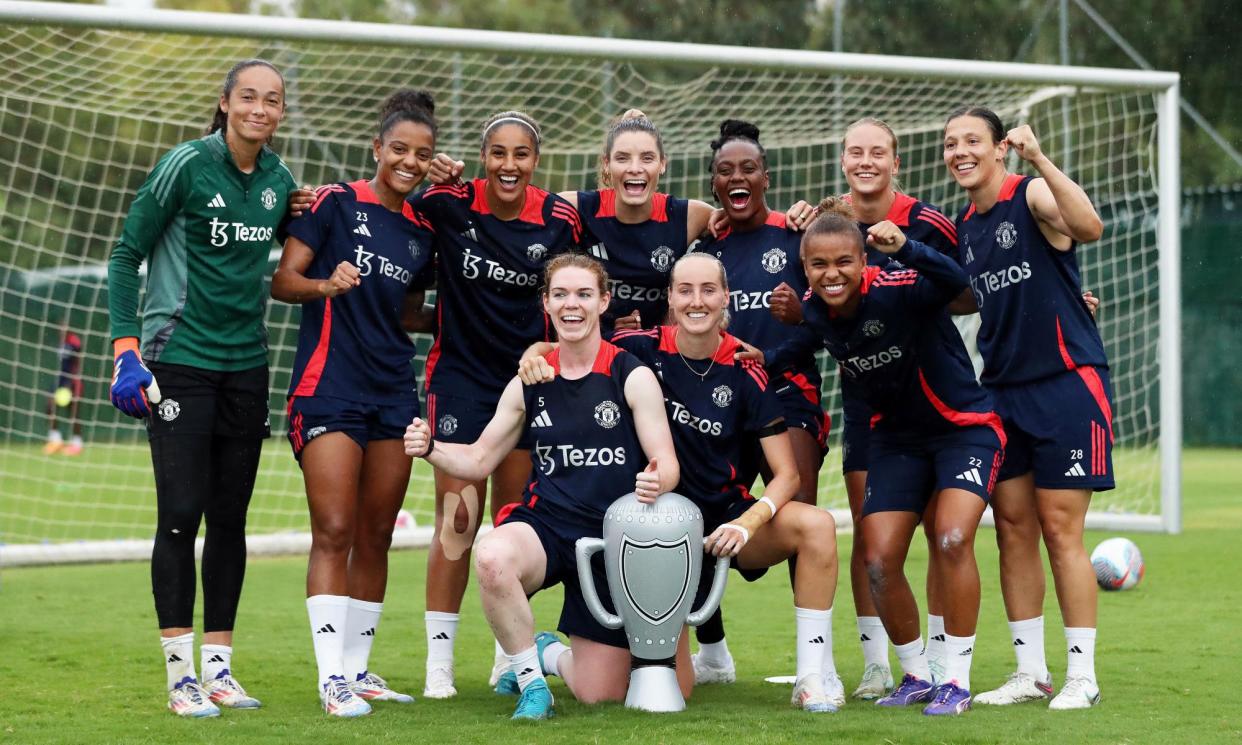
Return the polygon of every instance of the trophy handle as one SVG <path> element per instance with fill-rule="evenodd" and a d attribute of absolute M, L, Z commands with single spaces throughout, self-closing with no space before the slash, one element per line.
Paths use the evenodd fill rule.
<path fill-rule="evenodd" d="M 712 584 L 703 605 L 696 611 L 691 612 L 686 619 L 687 625 L 698 626 L 707 621 L 711 615 L 715 612 L 721 601 L 726 588 L 726 584 L 731 563 L 730 557 L 721 556 L 717 558 Z"/>
<path fill-rule="evenodd" d="M 588 608 L 597 621 L 602 625 L 611 629 L 622 628 L 623 620 L 620 616 L 610 613 L 604 608 L 597 591 L 591 566 L 591 556 L 605 548 L 605 541 L 601 538 L 589 538 L 585 537 L 577 540 L 575 546 L 576 561 L 580 587 Z"/>

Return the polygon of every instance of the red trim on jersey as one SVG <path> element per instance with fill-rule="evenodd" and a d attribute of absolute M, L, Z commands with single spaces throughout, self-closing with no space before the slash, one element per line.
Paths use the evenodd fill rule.
<path fill-rule="evenodd" d="M 544 202 L 549 195 L 546 191 L 528 184 L 525 191 L 524 205 L 518 219 L 524 222 L 541 226 L 545 225 L 543 214 Z"/>
<path fill-rule="evenodd" d="M 869 266 L 864 267 L 860 287 L 861 294 L 867 294 L 870 290 L 872 284 L 878 278 L 882 272 L 881 268 L 877 266 Z"/>
<path fill-rule="evenodd" d="M 1000 417 L 993 411 L 985 412 L 963 412 L 955 410 L 950 407 L 933 392 L 924 375 L 922 369 L 918 368 L 919 381 L 924 394 L 941 416 L 949 422 L 961 427 L 974 426 L 986 426 L 993 430 L 998 438 L 1001 449 L 1005 448 L 1006 438 Z"/>
<path fill-rule="evenodd" d="M 764 223 L 767 226 L 777 227 L 783 229 L 787 229 L 788 227 L 787 218 L 785 213 L 777 211 L 770 211 Z"/>
<path fill-rule="evenodd" d="M 401 213 L 406 219 L 431 232 L 436 232 L 435 227 L 427 218 L 420 213 L 415 211 L 412 205 L 407 201 L 403 201 Z"/>
<path fill-rule="evenodd" d="M 487 201 L 485 192 L 486 188 L 486 179 L 479 179 L 472 180 L 473 190 L 473 198 L 471 204 L 471 210 L 479 214 L 484 215 L 491 214 Z"/>
<path fill-rule="evenodd" d="M 883 417 L 882 413 L 878 413 L 873 414 L 869 422 L 869 428 L 873 430 Z"/>
<path fill-rule="evenodd" d="M 997 203 L 1011 200 L 1013 197 L 1019 184 L 1026 178 L 1020 174 L 1008 174 L 1003 183 L 997 199 Z M 976 206 L 972 203 L 963 218 L 963 221 L 969 220 L 976 212 Z"/>
<path fill-rule="evenodd" d="M 316 197 L 310 209 L 311 213 L 316 212 L 326 198 L 333 193 L 344 192 L 344 188 L 336 184 L 323 185 L 316 190 Z"/>
<path fill-rule="evenodd" d="M 351 182 L 347 185 L 354 191 L 356 200 L 363 203 L 382 205 L 381 200 L 371 187 L 368 180 L 360 180 Z"/>
<path fill-rule="evenodd" d="M 602 189 L 597 192 L 599 199 L 599 205 L 596 212 L 595 217 L 600 218 L 616 218 L 615 202 L 616 198 L 616 193 L 614 189 Z"/>
<path fill-rule="evenodd" d="M 741 343 L 737 338 L 725 332 L 721 332 L 721 340 L 712 358 L 715 364 L 734 365 L 734 356 L 741 348 Z M 680 328 L 674 325 L 659 326 L 659 351 L 671 354 L 681 354 L 675 341 Z"/>
<path fill-rule="evenodd" d="M 1104 418 L 1108 428 L 1110 442 L 1115 442 L 1112 424 L 1112 411 L 1101 379 L 1096 369 L 1091 366 L 1079 367 L 1071 358 L 1063 337 L 1058 315 L 1056 319 L 1057 342 L 1062 359 L 1068 370 L 1077 372 L 1090 392 Z"/>
<path fill-rule="evenodd" d="M 494 523 L 495 526 L 500 526 L 519 505 L 521 502 L 513 502 L 503 505 L 497 513 Z"/>
<path fill-rule="evenodd" d="M 322 376 L 330 346 L 330 338 L 332 323 L 331 298 L 325 298 L 324 308 L 321 332 L 316 346 L 303 371 L 298 385 L 293 392 L 291 396 L 313 396 Z"/>
<path fill-rule="evenodd" d="M 786 371 L 783 376 L 799 388 L 805 398 L 815 406 L 820 406 L 819 395 L 819 390 L 817 386 L 812 385 L 803 373 L 794 373 L 790 371 Z"/>
<path fill-rule="evenodd" d="M 918 200 L 908 195 L 897 192 L 895 192 L 893 203 L 885 218 L 900 227 L 908 227 L 910 223 L 910 213 L 912 209 L 917 203 Z"/>
<path fill-rule="evenodd" d="M 951 221 L 945 216 L 932 208 L 925 206 L 916 219 L 929 223 L 943 234 L 951 241 L 955 247 L 958 243 L 957 232 L 955 227 Z"/>
<path fill-rule="evenodd" d="M 611 338 L 612 341 L 628 338 L 635 336 L 643 336 L 653 338 L 658 338 L 659 334 L 658 329 L 626 329 L 614 331 Z"/>
<path fill-rule="evenodd" d="M 582 229 L 581 217 L 575 207 L 570 203 L 558 199 L 552 202 L 551 215 L 562 220 L 570 225 L 572 232 L 573 241 L 576 243 L 580 240 Z"/>
<path fill-rule="evenodd" d="M 467 187 L 461 183 L 455 184 L 445 184 L 433 185 L 424 192 L 424 196 L 432 196 L 444 194 L 460 199 L 468 198 L 469 194 Z"/>
<path fill-rule="evenodd" d="M 425 387 L 429 389 L 435 367 L 441 354 L 441 349 L 440 345 L 443 328 L 442 314 L 443 310 L 443 304 L 437 302 L 436 309 L 436 332 L 432 347 L 429 351 L 426 359 L 424 373 L 424 379 Z"/>
<path fill-rule="evenodd" d="M 601 340 L 600 346 L 590 372 L 610 376 L 613 362 L 621 350 L 610 342 Z M 559 347 L 543 356 L 553 368 L 555 375 L 561 375 L 561 369 L 560 356 L 561 348 Z"/>
<path fill-rule="evenodd" d="M 667 208 L 668 198 L 668 194 L 656 192 L 652 196 L 652 214 L 650 219 L 656 222 L 668 222 L 668 212 Z"/>

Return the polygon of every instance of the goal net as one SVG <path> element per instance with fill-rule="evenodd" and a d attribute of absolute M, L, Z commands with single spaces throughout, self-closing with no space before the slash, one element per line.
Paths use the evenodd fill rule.
<path fill-rule="evenodd" d="M 522 108 L 540 121 L 546 136 L 536 183 L 553 191 L 593 187 L 605 122 L 628 107 L 641 107 L 661 126 L 670 159 L 661 190 L 708 201 L 708 143 L 725 117 L 758 123 L 770 160 L 772 208 L 843 191 L 837 149 L 846 124 L 864 115 L 884 118 L 900 137 L 900 188 L 955 215 L 964 200 L 941 161 L 940 142 L 945 113 L 960 103 L 988 104 L 1009 123 L 1029 122 L 1050 154 L 1091 194 L 1107 225 L 1104 239 L 1079 251 L 1085 287 L 1104 299 L 1099 321 L 1113 369 L 1118 488 L 1094 499 L 1092 520 L 1120 527 L 1177 529 L 1169 516 L 1170 484 L 1162 502 L 1160 441 L 1171 412 L 1161 410 L 1162 365 L 1160 251 L 1177 251 L 1158 238 L 1163 173 L 1158 141 L 1173 76 L 1052 68 L 550 37 L 155 11 L 129 17 L 95 7 L 0 2 L 0 163 L 0 327 L 0 563 L 145 556 L 154 527 L 154 487 L 144 429 L 108 404 L 111 358 L 107 318 L 106 261 L 134 193 L 164 151 L 204 131 L 226 70 L 238 59 L 257 56 L 271 60 L 286 74 L 288 109 L 274 145 L 301 182 L 316 184 L 367 177 L 374 171 L 369 152 L 379 104 L 396 87 L 417 86 L 434 92 L 441 126 L 440 148 L 476 166 L 481 122 L 497 109 Z M 285 442 L 284 400 L 300 309 L 272 302 L 267 311 L 271 348 L 273 437 L 264 451 L 249 521 L 254 550 L 300 550 L 307 545 L 308 519 L 301 476 Z M 58 348 L 65 328 L 81 337 L 83 394 L 76 404 L 85 446 L 80 455 L 44 454 L 51 410 L 66 441 L 72 436 L 71 408 L 50 404 L 58 379 Z M 420 531 L 398 533 L 398 543 L 425 540 L 434 515 L 431 470 L 418 462 L 405 503 Z M 836 426 L 821 476 L 820 505 L 845 509 Z M 825 363 L 824 404 L 840 423 L 836 369 Z M 47 15 L 32 20 L 32 6 Z"/>

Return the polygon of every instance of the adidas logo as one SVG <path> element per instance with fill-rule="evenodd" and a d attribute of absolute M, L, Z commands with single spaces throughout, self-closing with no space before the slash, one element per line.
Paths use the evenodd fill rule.
<path fill-rule="evenodd" d="M 945 634 L 938 634 L 930 638 L 935 641 L 942 642 L 946 641 Z"/>
<path fill-rule="evenodd" d="M 824 639 L 822 635 L 810 640 L 810 644 L 824 644 Z"/>
<path fill-rule="evenodd" d="M 603 261 L 609 260 L 609 256 L 604 244 L 603 242 L 593 245 L 590 249 L 591 255 Z"/>
<path fill-rule="evenodd" d="M 371 233 L 365 224 L 360 224 L 354 229 L 353 233 L 361 235 L 368 237 L 371 237 Z"/>
<path fill-rule="evenodd" d="M 449 635 L 445 632 L 440 632 L 432 637 L 432 640 L 450 640 Z"/>
<path fill-rule="evenodd" d="M 860 641 L 863 642 L 871 641 L 870 637 L 865 634 L 861 634 L 860 637 Z"/>
<path fill-rule="evenodd" d="M 374 627 L 373 627 L 361 633 L 360 635 L 365 636 L 375 636 L 375 631 Z"/>
<path fill-rule="evenodd" d="M 1013 642 L 1013 646 L 1025 646 L 1025 642 L 1022 639 L 1018 638 L 1020 639 L 1015 639 Z"/>
<path fill-rule="evenodd" d="M 210 208 L 225 208 L 226 204 L 222 197 L 220 193 L 216 193 L 214 197 L 210 200 L 207 206 Z"/>
<path fill-rule="evenodd" d="M 1064 476 L 1085 476 L 1086 474 L 1080 462 L 1075 462 L 1069 470 L 1065 472 Z"/>
<path fill-rule="evenodd" d="M 972 248 L 967 245 L 966 260 L 967 263 L 974 263 L 975 259 Z"/>
<path fill-rule="evenodd" d="M 1079 646 L 1076 645 L 1069 648 L 1068 652 L 1076 654 L 1083 654 L 1083 652 Z"/>
<path fill-rule="evenodd" d="M 982 485 L 981 477 L 977 468 L 972 467 L 972 468 L 962 473 L 957 475 L 956 480 L 964 480 L 978 485 Z"/>
<path fill-rule="evenodd" d="M 184 660 L 174 653 L 168 657 L 167 662 L 168 663 L 182 662 Z"/>
<path fill-rule="evenodd" d="M 315 633 L 319 634 L 324 633 L 336 633 L 335 628 L 330 624 L 326 624 Z"/>
<path fill-rule="evenodd" d="M 528 675 L 534 672 L 534 668 L 527 667 L 517 674 L 519 677 L 523 676 Z"/>
<path fill-rule="evenodd" d="M 214 654 L 207 662 L 210 663 L 223 663 L 224 659 L 218 654 Z"/>
<path fill-rule="evenodd" d="M 473 242 L 478 242 L 476 228 L 471 227 L 461 233 L 461 236 L 468 239 Z"/>
<path fill-rule="evenodd" d="M 959 656 L 968 656 L 972 655 L 973 651 L 973 647 L 971 647 L 959 653 Z"/>
<path fill-rule="evenodd" d="M 552 423 L 548 412 L 544 410 L 532 420 L 531 427 L 534 428 L 542 428 L 551 427 Z"/>

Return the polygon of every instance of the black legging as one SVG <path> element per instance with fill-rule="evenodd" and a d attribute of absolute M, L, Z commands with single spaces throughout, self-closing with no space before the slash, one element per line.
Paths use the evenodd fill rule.
<path fill-rule="evenodd" d="M 247 555 L 245 539 L 246 514 L 253 490 L 263 439 L 190 434 L 170 434 L 150 440 L 157 496 L 158 519 L 151 566 L 152 586 L 160 629 L 192 627 L 196 593 L 194 546 L 200 523 L 205 515 L 207 528 L 202 559 L 202 581 L 204 593 L 204 632 L 232 631 L 244 577 Z"/>

